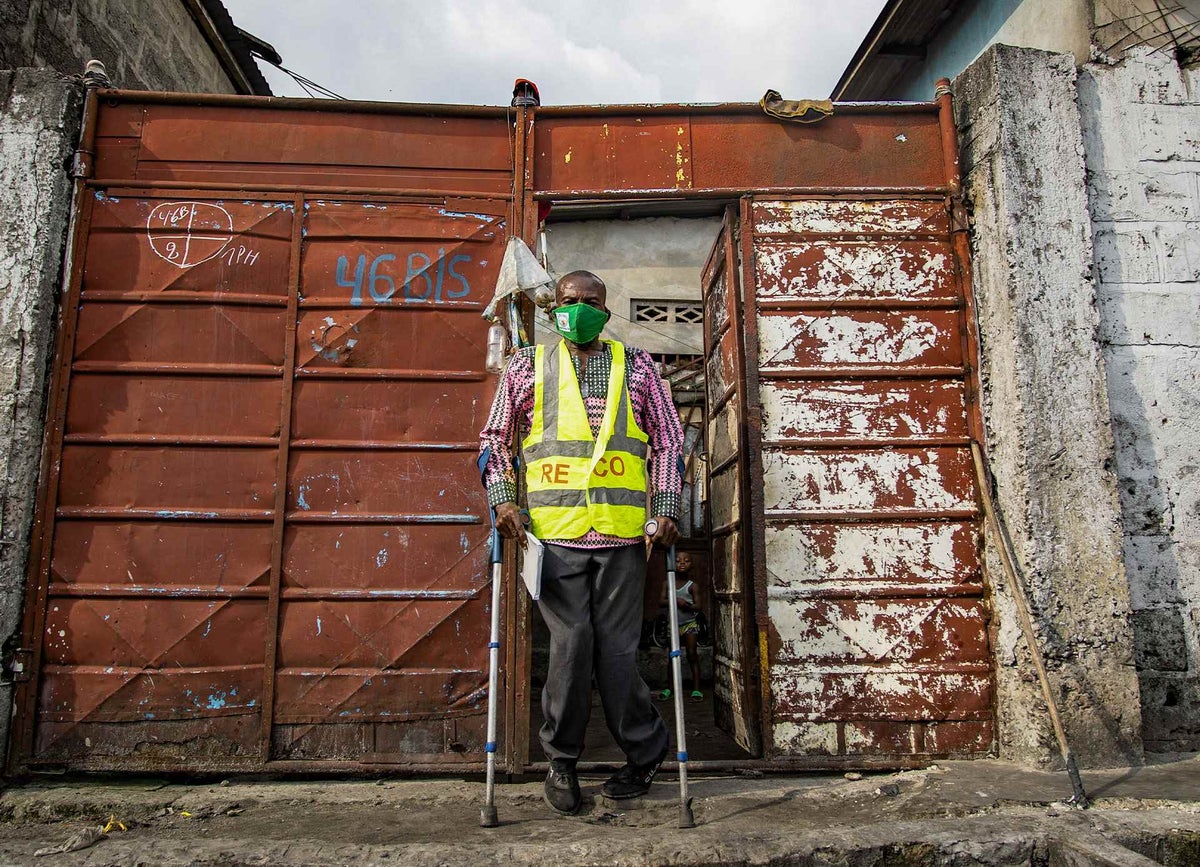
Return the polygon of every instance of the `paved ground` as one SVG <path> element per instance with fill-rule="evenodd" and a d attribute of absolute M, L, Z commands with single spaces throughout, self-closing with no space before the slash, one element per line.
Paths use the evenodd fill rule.
<path fill-rule="evenodd" d="M 0 864 L 77 865 L 144 865 L 525 864 L 682 864 L 997 865 L 1200 865 L 1200 757 L 1192 756 L 1140 768 L 1084 774 L 1095 807 L 1082 812 L 1060 802 L 1070 793 L 1064 776 L 988 761 L 946 763 L 929 769 L 849 780 L 840 775 L 701 777 L 693 781 L 697 829 L 678 830 L 675 778 L 668 773 L 640 803 L 612 804 L 596 796 L 601 777 L 584 778 L 586 807 L 579 817 L 555 818 L 542 803 L 540 781 L 498 787 L 499 829 L 478 828 L 482 784 L 457 780 L 302 781 L 279 782 L 241 781 L 195 785 L 152 779 L 35 781 L 0 793 Z M 82 851 L 34 859 L 34 850 L 66 839 L 77 829 L 107 820 L 111 815 L 128 825 Z"/>

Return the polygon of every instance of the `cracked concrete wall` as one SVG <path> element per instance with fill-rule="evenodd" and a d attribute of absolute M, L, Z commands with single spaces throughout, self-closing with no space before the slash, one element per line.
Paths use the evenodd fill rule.
<path fill-rule="evenodd" d="M 1200 467 L 1195 449 L 1200 431 L 1200 177 L 1200 69 L 1182 70 L 1171 53 L 1140 48 L 1127 51 L 1122 62 L 1113 65 L 1089 64 L 1081 71 L 1079 89 L 1095 239 L 1101 332 L 1116 445 L 1116 463 L 1125 529 L 1124 550 L 1131 589 L 1134 633 L 1147 750 L 1200 751 Z"/>
<path fill-rule="evenodd" d="M 964 189 L 973 212 L 974 272 L 981 340 L 986 438 L 1000 506 L 1029 592 L 1036 629 L 1071 746 L 1082 766 L 1137 764 L 1142 758 L 1141 726 L 1128 586 L 1122 554 L 1122 536 L 1094 282 L 1092 235 L 1087 205 L 1080 117 L 1076 101 L 1076 68 L 1071 55 L 994 45 L 956 79 L 954 86 L 963 157 Z M 1054 762 L 1056 746 L 1026 645 L 1020 634 L 1010 588 L 989 541 L 986 566 L 993 593 L 1000 755 L 1020 761 Z"/>
<path fill-rule="evenodd" d="M 71 183 L 68 167 L 79 133 L 82 89 L 65 82 L 52 70 L 21 69 L 0 72 L 0 238 L 0 482 L 0 642 L 5 642 L 20 631 L 26 565 L 40 463 L 48 367 L 51 359 L 63 247 L 70 209 Z M 0 684 L 0 749 L 7 746 L 12 700 L 12 684 Z"/>
<path fill-rule="evenodd" d="M 81 74 L 88 59 L 101 59 L 113 84 L 119 88 L 210 93 L 233 93 L 237 91 L 182 0 L 3 0 L 0 9 L 0 68 L 50 67 L 64 74 Z"/>

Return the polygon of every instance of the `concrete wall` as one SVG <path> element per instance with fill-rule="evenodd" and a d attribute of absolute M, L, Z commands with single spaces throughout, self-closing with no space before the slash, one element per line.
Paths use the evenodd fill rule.
<path fill-rule="evenodd" d="M 927 101 L 932 99 L 936 82 L 939 78 L 953 76 L 963 69 L 991 45 L 999 43 L 1073 54 L 1078 64 L 1089 59 L 1090 33 L 1093 17 L 1092 0 L 967 0 L 929 44 L 924 62 L 913 65 L 893 89 L 894 93 L 878 94 L 877 98 Z"/>
<path fill-rule="evenodd" d="M 604 334 L 655 353 L 680 354 L 701 354 L 703 338 L 702 325 L 655 324 L 644 326 L 630 323 L 632 302 L 636 299 L 674 299 L 699 302 L 701 298 L 701 270 L 721 228 L 721 218 L 681 218 L 661 217 L 626 220 L 589 220 L 547 224 L 547 245 L 551 270 L 560 275 L 579 269 L 591 270 L 604 280 L 608 289 L 608 307 L 614 312 Z M 556 338 L 547 326 L 543 331 L 544 339 Z"/>
<path fill-rule="evenodd" d="M 1072 56 L 995 45 L 955 80 L 956 107 L 962 142 L 965 191 L 973 211 L 974 272 L 981 340 L 986 438 L 1001 508 L 1030 594 L 1038 636 L 1069 737 L 1081 764 L 1096 766 L 1136 763 L 1141 758 L 1141 727 L 1128 587 L 1122 555 L 1122 538 L 1095 292 L 1092 276 L 1093 251 Z M 993 587 L 1001 756 L 1019 760 L 1050 761 L 1056 748 L 1026 646 L 1017 627 L 1010 586 L 988 541 L 987 576 Z"/>
<path fill-rule="evenodd" d="M 1197 448 L 1200 438 L 1200 87 L 1200 70 L 1181 71 L 1169 52 L 1131 49 L 1117 66 L 1089 64 L 1080 75 L 1080 99 L 1096 245 L 1096 268 L 1104 358 L 1107 371 L 1124 526 L 1124 551 L 1130 583 L 1146 746 L 1154 751 L 1200 750 L 1200 482 Z"/>
<path fill-rule="evenodd" d="M 234 93 L 235 89 L 182 0 L 5 0 L 0 5 L 0 70 L 24 67 L 48 67 L 65 74 L 82 74 L 87 59 L 101 59 L 113 84 L 119 88 L 210 93 Z"/>
<path fill-rule="evenodd" d="M 41 451 L 47 373 L 52 351 L 63 247 L 70 205 L 71 183 L 67 168 L 79 133 L 81 89 L 66 83 L 52 70 L 0 71 L 0 215 L 0 338 L 0 497 L 0 642 L 8 642 L 20 629 L 25 572 Z M 6 747 L 11 705 L 11 684 L 0 684 L 0 749 Z"/>

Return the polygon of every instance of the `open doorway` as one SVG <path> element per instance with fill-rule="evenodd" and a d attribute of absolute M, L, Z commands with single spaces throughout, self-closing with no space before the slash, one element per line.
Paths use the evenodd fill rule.
<path fill-rule="evenodd" d="M 539 259 L 546 254 L 551 272 L 557 276 L 579 268 L 596 272 L 608 286 L 608 305 L 613 315 L 604 335 L 649 351 L 669 385 L 684 432 L 685 473 L 678 552 L 689 567 L 676 586 L 688 579 L 701 616 L 694 643 L 699 682 L 693 683 L 689 653 L 683 660 L 688 749 L 693 760 L 731 762 L 761 756 L 760 743 L 746 738 L 743 699 L 729 690 L 729 670 L 744 671 L 749 667 L 742 619 L 728 617 L 727 586 L 727 545 L 719 540 L 714 563 L 713 524 L 709 509 L 708 408 L 712 396 L 706 386 L 711 352 L 706 352 L 705 297 L 715 252 L 727 248 L 725 203 L 714 201 L 683 202 L 575 202 L 554 206 L 538 244 Z M 674 705 L 670 698 L 669 636 L 666 625 L 666 554 L 656 549 L 648 561 L 643 636 L 638 653 L 638 667 L 670 729 L 674 732 Z M 538 733 L 542 724 L 541 691 L 548 665 L 549 634 L 535 604 L 530 618 L 529 758 L 535 764 L 544 760 Z M 593 692 L 593 705 L 583 761 L 620 764 L 625 758 L 607 730 L 598 695 Z M 559 339 L 541 320 L 536 322 L 535 340 L 551 344 Z M 729 536 L 724 520 L 717 531 Z"/>

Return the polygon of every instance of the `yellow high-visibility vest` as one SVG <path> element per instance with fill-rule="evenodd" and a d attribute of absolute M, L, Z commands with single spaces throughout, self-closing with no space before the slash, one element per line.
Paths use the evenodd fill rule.
<path fill-rule="evenodd" d="M 539 539 L 576 539 L 593 529 L 601 533 L 622 538 L 640 538 L 646 518 L 646 459 L 649 437 L 637 426 L 626 384 L 624 346 L 616 341 L 604 340 L 612 352 L 605 413 L 597 437 L 592 435 L 577 376 L 564 340 L 548 351 L 543 345 L 536 346 L 533 419 L 530 431 L 521 444 L 526 468 L 526 484 L 532 534 Z"/>

